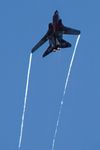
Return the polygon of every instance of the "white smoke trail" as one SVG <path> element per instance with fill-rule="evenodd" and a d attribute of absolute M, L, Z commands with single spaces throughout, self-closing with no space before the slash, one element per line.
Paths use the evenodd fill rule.
<path fill-rule="evenodd" d="M 80 34 L 77 38 L 76 42 L 72 56 L 69 67 L 67 75 L 65 84 L 64 89 L 63 96 L 62 97 L 60 106 L 58 116 L 55 130 L 52 144 L 52 150 L 54 150 L 55 142 L 57 134 L 58 128 L 59 123 L 61 114 L 62 108 L 64 101 L 64 97 L 66 92 L 66 88 L 67 88 L 70 75 L 72 66 L 73 64 L 74 59 L 77 47 L 79 42 L 80 36 Z"/>
<path fill-rule="evenodd" d="M 25 92 L 24 103 L 22 115 L 21 127 L 20 132 L 19 143 L 18 148 L 20 149 L 21 146 L 23 133 L 24 121 L 25 116 L 26 106 L 27 102 L 26 104 L 27 101 L 28 89 L 29 82 L 30 72 L 32 59 L 32 53 L 30 54 L 29 63 L 27 77 L 26 88 Z"/>

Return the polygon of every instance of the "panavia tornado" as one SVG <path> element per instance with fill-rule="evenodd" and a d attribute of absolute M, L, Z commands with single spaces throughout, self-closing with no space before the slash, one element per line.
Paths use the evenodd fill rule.
<path fill-rule="evenodd" d="M 31 52 L 33 53 L 35 51 L 42 45 L 47 41 L 49 40 L 49 45 L 45 52 L 44 52 L 42 56 L 44 57 L 51 53 L 51 52 L 55 52 L 61 49 L 62 48 L 66 48 L 71 47 L 71 43 L 68 42 L 63 39 L 63 35 L 65 34 L 74 35 L 78 35 L 80 34 L 80 30 L 78 30 L 64 26 L 62 22 L 62 19 L 60 19 L 59 14 L 60 13 L 56 10 L 54 13 L 52 20 L 52 23 L 49 23 L 48 27 L 48 31 L 46 33 L 38 43 L 32 48 Z"/>

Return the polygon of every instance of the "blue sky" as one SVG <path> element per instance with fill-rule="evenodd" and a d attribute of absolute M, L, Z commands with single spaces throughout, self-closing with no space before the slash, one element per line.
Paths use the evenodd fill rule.
<path fill-rule="evenodd" d="M 72 69 L 67 91 L 64 100 L 64 104 L 62 112 L 55 145 L 55 150 L 96 150 L 100 150 L 100 68 L 100 58 L 99 60 L 100 52 L 99 35 L 100 23 L 99 19 L 100 9 L 100 4 L 99 0 L 72 1 L 60 0 L 62 1 L 46 0 L 38 1 L 28 0 L 17 1 L 11 0 L 1 0 L 0 5 L 0 70 L 0 118 L 0 149 L 7 150 L 17 150 L 19 137 L 21 118 L 23 106 L 25 88 L 28 64 L 29 56 L 31 49 L 42 36 L 47 32 L 48 24 L 52 19 L 52 15 L 55 10 L 58 9 L 65 25 L 71 27 L 81 30 L 82 34 L 80 40 Z M 33 54 L 32 65 L 30 78 L 29 91 L 28 95 L 23 137 L 21 150 L 31 150 L 35 149 L 37 150 L 42 149 L 44 150 L 51 149 L 53 136 L 57 118 L 60 102 L 63 92 L 65 79 L 71 57 L 76 39 L 76 36 L 65 36 L 64 38 L 72 43 L 72 48 L 63 50 L 58 53 L 54 53 L 43 59 L 41 56 L 48 45 L 47 43 L 41 47 L 38 51 Z"/>

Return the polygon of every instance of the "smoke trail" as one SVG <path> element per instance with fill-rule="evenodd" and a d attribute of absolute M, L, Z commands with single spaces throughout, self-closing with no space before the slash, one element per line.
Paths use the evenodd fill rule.
<path fill-rule="evenodd" d="M 25 115 L 26 107 L 27 97 L 28 91 L 29 79 L 31 66 L 32 58 L 32 53 L 30 54 L 29 63 L 27 77 L 26 88 L 25 92 L 24 103 L 22 116 L 21 127 L 20 132 L 19 143 L 18 147 L 20 150 L 21 145 L 23 132 L 24 122 Z"/>
<path fill-rule="evenodd" d="M 65 84 L 63 94 L 61 101 L 61 102 L 58 115 L 56 126 L 53 139 L 52 146 L 52 150 L 54 150 L 55 142 L 57 134 L 58 128 L 59 123 L 61 114 L 62 108 L 64 101 L 64 97 L 66 92 L 66 88 L 67 88 L 70 75 L 72 66 L 73 64 L 74 59 L 77 47 L 79 42 L 80 36 L 80 34 L 77 38 L 76 42 L 72 56 L 69 67 L 67 75 Z"/>

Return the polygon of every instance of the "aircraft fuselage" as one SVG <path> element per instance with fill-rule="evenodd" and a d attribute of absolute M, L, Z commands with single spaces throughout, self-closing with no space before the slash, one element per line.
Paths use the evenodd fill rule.
<path fill-rule="evenodd" d="M 66 48 L 71 47 L 71 43 L 68 43 L 70 42 L 64 40 L 63 37 L 63 35 L 78 35 L 80 34 L 80 30 L 75 29 L 68 27 L 64 26 L 61 19 L 59 15 L 59 12 L 56 10 L 53 15 L 52 20 L 51 24 L 50 22 L 48 26 L 48 31 L 46 33 L 36 45 L 32 48 L 31 52 L 33 53 L 35 51 L 42 45 L 47 41 L 49 41 L 49 45 L 45 52 L 44 51 L 43 57 L 47 56 L 49 54 L 53 51 L 58 50 L 60 48 Z"/>

